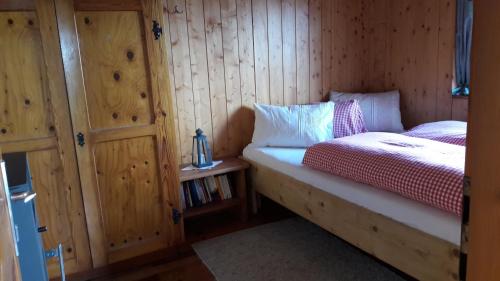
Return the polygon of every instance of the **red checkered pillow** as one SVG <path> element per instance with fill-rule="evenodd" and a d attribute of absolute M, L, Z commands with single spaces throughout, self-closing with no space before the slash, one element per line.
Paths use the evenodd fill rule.
<path fill-rule="evenodd" d="M 350 101 L 337 102 L 335 103 L 334 112 L 334 138 L 339 138 L 367 132 L 367 131 L 360 106 L 357 100 L 348 100 Z"/>

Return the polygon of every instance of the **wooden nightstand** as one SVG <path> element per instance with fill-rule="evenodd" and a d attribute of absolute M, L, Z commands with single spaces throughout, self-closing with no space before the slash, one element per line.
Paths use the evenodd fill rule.
<path fill-rule="evenodd" d="M 181 183 L 192 180 L 205 178 L 211 176 L 217 176 L 226 174 L 235 194 L 229 199 L 214 201 L 198 207 L 189 207 L 184 210 L 183 217 L 186 220 L 208 214 L 235 208 L 239 208 L 240 212 L 240 217 L 242 221 L 246 221 L 248 216 L 247 193 L 245 171 L 249 167 L 249 163 L 237 158 L 224 158 L 222 163 L 211 169 L 202 170 L 180 171 L 180 179 Z"/>

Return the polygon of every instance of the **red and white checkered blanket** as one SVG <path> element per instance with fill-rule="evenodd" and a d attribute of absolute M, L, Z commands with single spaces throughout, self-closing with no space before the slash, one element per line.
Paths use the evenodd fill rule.
<path fill-rule="evenodd" d="M 459 121 L 440 121 L 438 122 L 434 122 L 422 124 L 413 128 L 406 132 L 402 134 L 404 135 L 414 137 L 429 139 L 452 144 L 464 146 L 466 145 L 466 141 L 467 123 Z"/>
<path fill-rule="evenodd" d="M 389 133 L 371 132 L 337 139 L 317 144 L 307 149 L 302 163 L 309 167 L 327 172 L 356 181 L 397 193 L 403 196 L 455 214 L 460 215 L 462 207 L 462 181 L 464 172 L 465 152 L 465 147 L 430 140 Z"/>

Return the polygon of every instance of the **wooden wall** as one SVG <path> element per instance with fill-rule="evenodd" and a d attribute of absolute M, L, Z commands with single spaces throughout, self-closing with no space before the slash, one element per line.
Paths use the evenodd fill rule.
<path fill-rule="evenodd" d="M 452 99 L 450 92 L 453 75 L 455 12 L 455 0 L 227 0 L 165 0 L 165 17 L 168 24 L 165 39 L 170 50 L 169 57 L 170 72 L 177 110 L 176 121 L 181 162 L 190 162 L 192 137 L 196 128 L 202 128 L 210 140 L 216 157 L 238 155 L 251 138 L 253 127 L 252 103 L 289 104 L 317 102 L 325 98 L 330 90 L 353 91 L 379 91 L 397 88 L 401 90 L 403 119 L 407 127 L 424 122 L 445 119 L 466 119 L 467 99 Z"/>

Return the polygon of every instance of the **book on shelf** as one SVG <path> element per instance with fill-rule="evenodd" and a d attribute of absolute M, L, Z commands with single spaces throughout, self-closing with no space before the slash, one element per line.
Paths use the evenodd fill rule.
<path fill-rule="evenodd" d="M 218 178 L 220 178 L 222 187 L 223 187 L 224 193 L 226 197 L 225 199 L 229 199 L 232 198 L 232 194 L 230 184 L 229 186 L 229 181 L 226 175 L 223 175 Z"/>
<path fill-rule="evenodd" d="M 208 186 L 206 185 L 204 180 L 202 179 L 199 180 L 203 191 L 206 198 L 206 201 L 209 203 L 213 201 L 211 194 L 210 194 Z"/>
<path fill-rule="evenodd" d="M 188 181 L 187 183 L 189 188 L 189 192 L 191 196 L 192 202 L 193 207 L 201 206 L 202 204 L 202 202 L 198 194 L 198 192 L 194 181 Z"/>
<path fill-rule="evenodd" d="M 202 205 L 206 204 L 207 202 L 205 195 L 201 186 L 200 187 L 200 182 L 197 178 L 195 181 L 194 179 L 194 184 L 196 189 L 197 195 L 200 200 Z"/>
<path fill-rule="evenodd" d="M 180 193 L 179 191 L 180 195 L 181 205 L 182 209 L 186 209 L 187 205 L 186 207 L 186 200 L 184 191 L 184 187 L 182 183 L 180 185 Z"/>
<path fill-rule="evenodd" d="M 226 199 L 226 196 L 223 189 L 220 179 L 220 177 L 215 177 L 215 181 L 217 190 L 221 199 L 222 200 Z"/>
<path fill-rule="evenodd" d="M 184 188 L 184 192 L 186 200 L 186 206 L 193 207 L 193 203 L 189 189 L 189 187 L 187 183 L 185 182 L 183 186 Z"/>
<path fill-rule="evenodd" d="M 221 175 L 219 176 L 210 176 L 203 178 L 191 180 L 182 183 L 180 187 L 182 206 L 184 209 L 194 207 L 198 207 L 213 202 L 232 198 L 232 194 L 230 182 L 227 175 Z"/>

